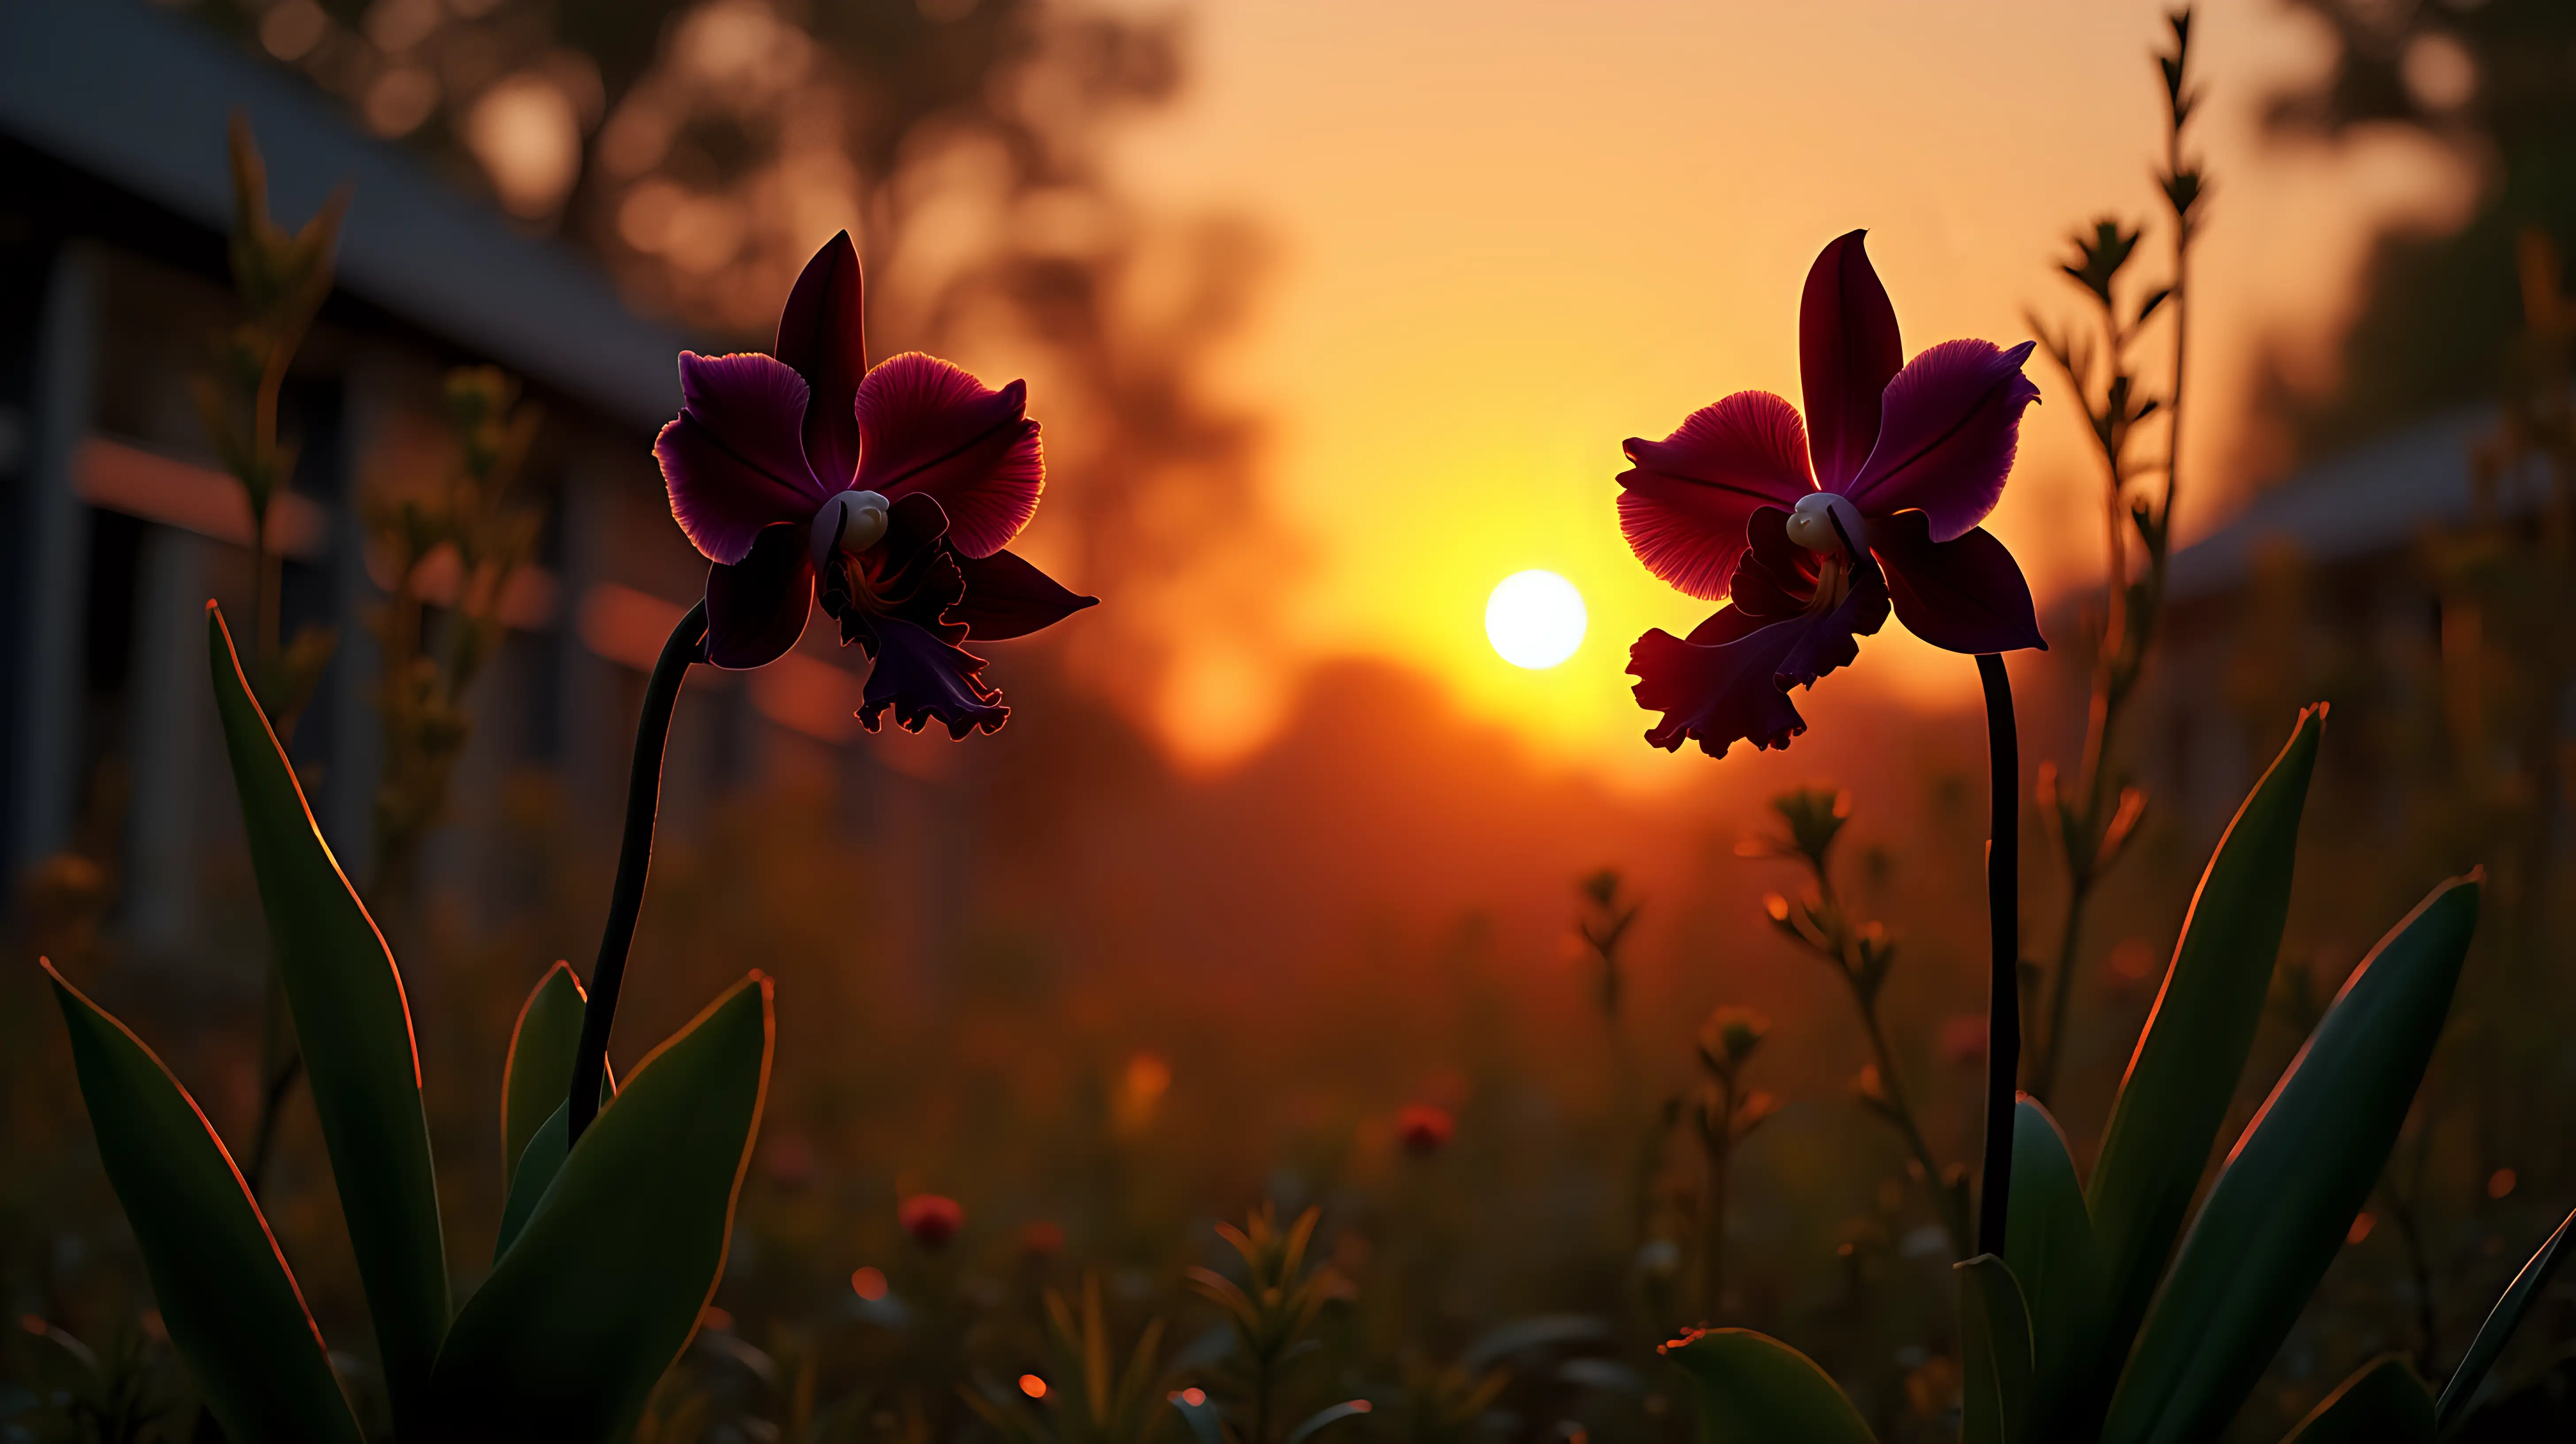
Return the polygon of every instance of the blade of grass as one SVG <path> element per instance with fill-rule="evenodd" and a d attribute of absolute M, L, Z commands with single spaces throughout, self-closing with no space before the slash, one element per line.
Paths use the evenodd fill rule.
<path fill-rule="evenodd" d="M 2460 1364 L 2442 1390 L 2438 1403 L 2439 1428 L 2449 1430 L 2466 1412 L 2478 1388 L 2529 1308 L 2547 1284 L 2565 1254 L 2572 1226 L 2576 1226 L 2576 1212 L 2571 1212 L 2512 1281 L 2481 1327 Z"/>
<path fill-rule="evenodd" d="M 2434 1402 L 2428 1390 L 2401 1355 L 2386 1354 L 2366 1365 L 2339 1385 L 2284 1438 L 2284 1444 L 2431 1444 L 2437 1437 Z"/>

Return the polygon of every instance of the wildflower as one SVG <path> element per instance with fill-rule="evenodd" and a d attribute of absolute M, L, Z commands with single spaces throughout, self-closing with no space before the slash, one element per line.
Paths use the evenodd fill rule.
<path fill-rule="evenodd" d="M 1452 1141 L 1455 1131 L 1454 1118 L 1445 1110 L 1428 1104 L 1408 1104 L 1399 1111 L 1396 1121 L 1397 1136 L 1406 1150 L 1416 1156 L 1429 1156 L 1440 1152 Z"/>
<path fill-rule="evenodd" d="M 2027 584 L 2009 552 L 1979 525 L 1997 503 L 2014 458 L 2020 414 L 2039 392 L 2021 371 L 2030 343 L 2005 350 L 1981 340 L 1946 341 L 1904 363 L 1894 310 L 1854 231 L 1827 245 L 1808 276 L 1800 316 L 1805 415 L 1770 392 L 1741 391 L 1693 414 L 1665 441 L 1628 440 L 1619 507 L 1623 533 L 1647 569 L 1692 597 L 1731 600 L 1683 639 L 1652 629 L 1632 647 L 1639 705 L 1665 715 L 1646 740 L 1671 751 L 1689 738 L 1715 756 L 1740 739 L 1762 748 L 1782 748 L 1807 725 L 1786 694 L 1857 658 L 1857 637 L 1874 634 L 1892 609 L 1910 631 L 1939 647 L 1974 654 L 2043 646 Z"/>
<path fill-rule="evenodd" d="M 962 1228 L 964 1217 L 962 1207 L 950 1197 L 933 1194 L 916 1194 L 903 1199 L 898 1206 L 898 1224 L 923 1248 L 935 1251 L 941 1249 L 955 1237 Z"/>
<path fill-rule="evenodd" d="M 1062 1226 L 1051 1221 L 1040 1220 L 1029 1223 L 1021 1232 L 1020 1243 L 1022 1254 L 1032 1261 L 1045 1261 L 1060 1255 L 1066 1244 L 1066 1234 Z"/>
<path fill-rule="evenodd" d="M 1026 417 L 1024 382 L 993 391 L 954 364 L 910 352 L 867 366 L 862 334 L 861 279 L 855 248 L 845 232 L 817 252 L 791 290 L 772 354 L 680 355 L 684 407 L 654 444 L 678 524 L 708 560 L 706 660 L 722 668 L 755 668 L 781 657 L 802 635 L 814 600 L 873 661 L 858 716 L 871 732 L 888 706 L 908 731 L 937 719 L 956 737 L 1000 727 L 1008 710 L 980 675 L 985 662 L 959 645 L 1025 636 L 1091 604 L 1004 548 L 1031 519 L 1044 485 L 1038 424 Z"/>

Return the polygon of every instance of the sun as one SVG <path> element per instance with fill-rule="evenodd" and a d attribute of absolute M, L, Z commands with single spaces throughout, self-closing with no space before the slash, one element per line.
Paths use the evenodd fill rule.
<path fill-rule="evenodd" d="M 1564 577 L 1552 571 L 1534 569 L 1516 573 L 1501 580 L 1490 594 L 1485 613 L 1486 633 L 1496 652 L 1506 661 L 1524 669 L 1545 670 L 1565 662 L 1578 648 L 1587 630 L 1588 614 L 1581 593 Z"/>

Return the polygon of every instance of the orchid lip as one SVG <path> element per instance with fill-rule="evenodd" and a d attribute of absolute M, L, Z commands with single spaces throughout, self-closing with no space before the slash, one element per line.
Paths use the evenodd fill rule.
<path fill-rule="evenodd" d="M 1865 525 L 1855 505 L 1837 493 L 1818 491 L 1799 497 L 1785 523 L 1785 531 L 1791 541 L 1811 552 L 1830 553 L 1841 551 L 1849 540 L 1865 535 Z"/>
<path fill-rule="evenodd" d="M 879 543 L 888 531 L 890 504 L 886 497 L 874 491 L 851 489 L 834 494 L 813 516 L 809 543 L 811 558 L 818 571 L 825 568 L 835 550 L 856 555 Z"/>

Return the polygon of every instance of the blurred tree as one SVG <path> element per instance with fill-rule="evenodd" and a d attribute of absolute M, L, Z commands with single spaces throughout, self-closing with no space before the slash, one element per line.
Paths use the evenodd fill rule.
<path fill-rule="evenodd" d="M 963 358 L 974 369 L 1029 376 L 1047 438 L 1053 497 L 1042 545 L 1109 606 L 1072 646 L 1078 670 L 1119 696 L 1157 706 L 1176 653 L 1194 636 L 1259 648 L 1280 567 L 1254 492 L 1257 425 L 1208 399 L 1200 384 L 1212 353 L 1240 324 L 1266 254 L 1259 234 L 1234 218 L 1167 216 L 1137 204 L 1110 176 L 1109 151 L 1119 123 L 1174 100 L 1183 83 L 1183 29 L 1176 16 L 1114 13 L 1066 0 L 198 0 L 203 15 L 340 98 L 377 134 L 404 139 L 532 229 L 557 232 L 595 255 L 637 303 L 735 345 L 766 346 L 776 304 L 817 242 L 846 227 L 858 239 L 869 279 L 872 357 L 917 347 Z"/>
<path fill-rule="evenodd" d="M 2343 342 L 2344 373 L 2336 394 L 2303 408 L 2295 418 L 2300 451 L 2313 457 L 2356 442 L 2443 407 L 2494 395 L 2523 318 L 2516 280 L 2516 237 L 2535 227 L 2563 250 L 2576 245 L 2576 9 L 2561 0 L 2395 0 L 2285 0 L 2328 27 L 2338 47 L 2336 65 L 2313 84 L 2275 94 L 2266 121 L 2276 137 L 2340 140 L 2368 127 L 2400 126 L 2444 142 L 2485 174 L 2486 192 L 2469 224 L 2446 236 L 2393 230 L 2381 236 L 2366 274 L 2359 316 Z"/>

